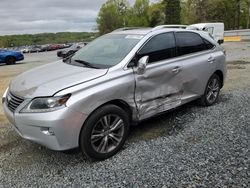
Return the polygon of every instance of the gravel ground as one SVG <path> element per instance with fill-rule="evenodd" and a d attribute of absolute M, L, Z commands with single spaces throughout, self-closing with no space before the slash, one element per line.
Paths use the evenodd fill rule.
<path fill-rule="evenodd" d="M 250 134 L 250 107 L 250 89 L 246 89 L 222 94 L 220 101 L 217 105 L 207 108 L 200 107 L 193 104 L 187 105 L 170 113 L 157 117 L 141 123 L 138 127 L 133 128 L 132 133 L 124 149 L 118 154 L 110 159 L 100 162 L 90 162 L 83 158 L 78 151 L 71 154 L 65 154 L 48 150 L 35 144 L 17 138 L 11 143 L 2 148 L 0 163 L 0 170 L 1 183 L 3 187 L 56 186 L 107 187 L 180 187 L 248 187 L 250 182 L 249 178 L 250 174 L 249 168 L 250 160 L 249 156 Z M 148 139 L 140 138 L 140 131 L 144 132 L 152 126 L 160 127 L 162 131 Z M 2 136 L 4 137 L 11 136 L 14 134 L 11 129 Z"/>
<path fill-rule="evenodd" d="M 196 104 L 189 104 L 171 112 L 148 120 L 141 123 L 136 127 L 132 127 L 130 136 L 123 150 L 113 157 L 107 160 L 100 162 L 91 162 L 85 159 L 77 149 L 68 154 L 64 153 L 52 151 L 38 145 L 22 139 L 12 130 L 8 124 L 0 122 L 0 187 L 98 187 L 249 187 L 250 183 L 250 172 L 249 168 L 250 162 L 250 107 L 250 82 L 245 82 L 247 76 L 250 81 L 249 69 L 250 65 L 244 65 L 244 70 L 233 64 L 229 72 L 229 83 L 222 92 L 219 103 L 211 107 L 206 108 L 197 106 Z M 244 81 L 244 84 L 238 84 Z"/>
<path fill-rule="evenodd" d="M 239 60 L 244 61 L 250 61 L 250 52 L 249 54 L 250 48 L 250 43 L 248 42 L 227 42 L 223 44 L 227 52 L 227 59 L 230 61 L 235 61 Z"/>

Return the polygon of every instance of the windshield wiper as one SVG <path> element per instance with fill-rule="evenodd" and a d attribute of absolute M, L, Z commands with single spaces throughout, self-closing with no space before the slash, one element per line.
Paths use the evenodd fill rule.
<path fill-rule="evenodd" d="M 71 63 L 71 59 L 74 54 L 72 54 L 68 56 L 64 58 L 63 57 L 63 62 L 67 62 L 68 60 L 68 63 Z"/>
<path fill-rule="evenodd" d="M 83 60 L 73 60 L 76 62 L 82 64 L 87 67 L 91 68 L 100 69 L 100 68 L 95 66 L 90 63 Z"/>

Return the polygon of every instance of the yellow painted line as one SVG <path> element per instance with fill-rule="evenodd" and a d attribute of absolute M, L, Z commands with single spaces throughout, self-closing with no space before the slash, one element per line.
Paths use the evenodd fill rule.
<path fill-rule="evenodd" d="M 239 36 L 226 36 L 225 38 L 224 36 L 224 41 L 227 42 L 237 42 L 241 41 L 241 37 Z"/>

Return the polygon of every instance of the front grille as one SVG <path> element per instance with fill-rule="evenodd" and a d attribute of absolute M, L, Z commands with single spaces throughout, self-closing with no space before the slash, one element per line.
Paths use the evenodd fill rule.
<path fill-rule="evenodd" d="M 10 111 L 14 112 L 18 107 L 18 106 L 25 100 L 21 98 L 16 96 L 9 92 L 8 91 L 7 97 L 7 101 L 8 107 L 10 110 Z"/>

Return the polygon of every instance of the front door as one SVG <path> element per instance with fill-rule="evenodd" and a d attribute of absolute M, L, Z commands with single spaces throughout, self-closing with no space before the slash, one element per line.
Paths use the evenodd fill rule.
<path fill-rule="evenodd" d="M 170 109 L 180 105 L 181 104 L 182 86 L 182 64 L 175 60 L 176 54 L 176 47 L 174 35 L 171 31 L 167 33 L 160 34 L 151 38 L 138 53 L 138 59 L 144 56 L 149 56 L 149 61 L 147 66 L 146 71 L 143 75 L 135 74 L 136 84 L 135 95 L 135 99 L 139 113 L 140 119 L 144 119 L 153 115 Z"/>

